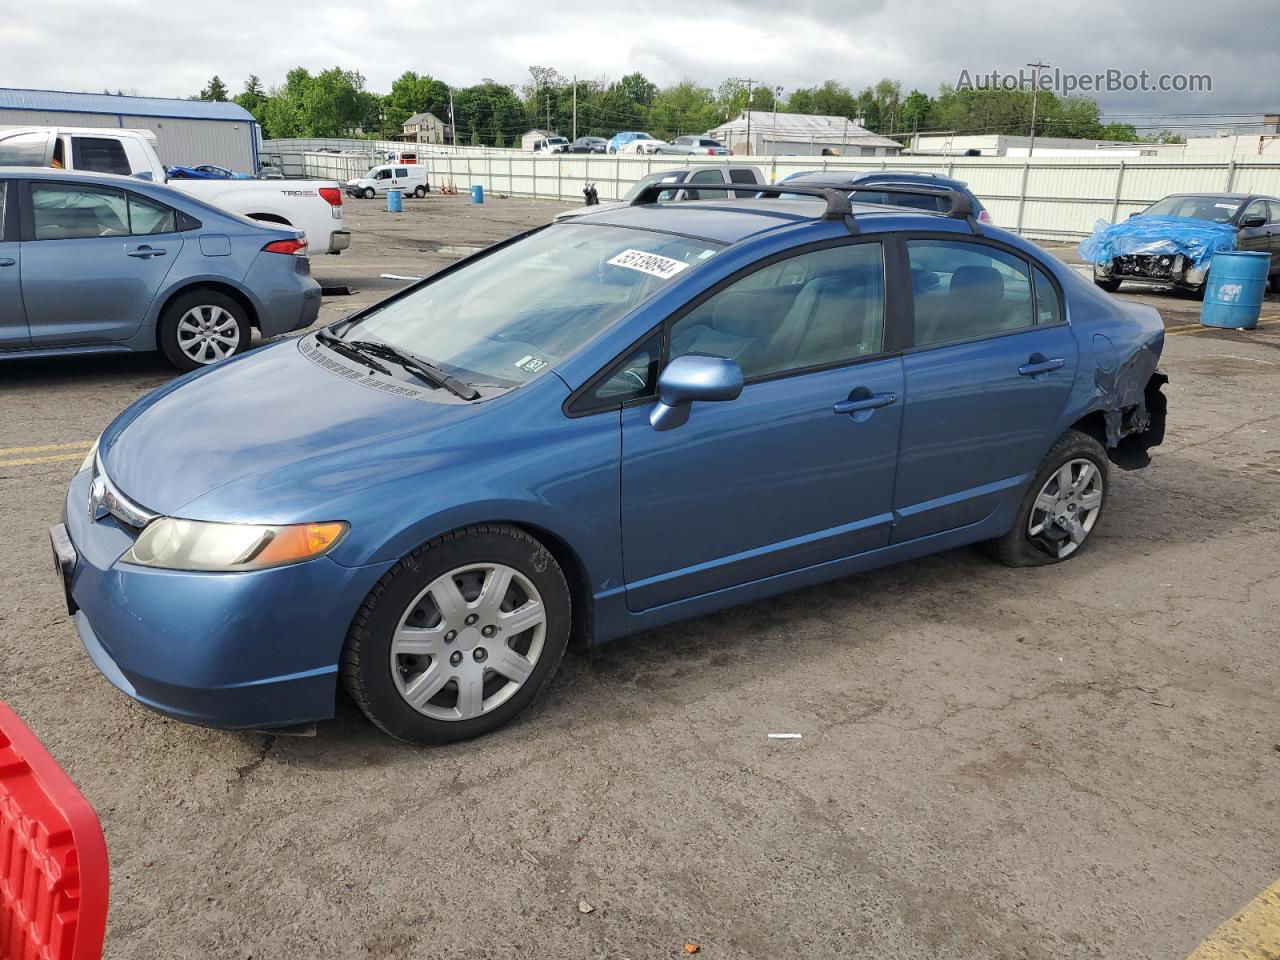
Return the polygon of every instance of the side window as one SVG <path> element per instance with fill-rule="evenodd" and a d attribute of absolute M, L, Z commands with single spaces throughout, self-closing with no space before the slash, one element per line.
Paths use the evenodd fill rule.
<path fill-rule="evenodd" d="M 1266 202 L 1262 200 L 1255 200 L 1246 207 L 1237 222 L 1241 224 L 1246 220 L 1253 217 L 1267 217 L 1268 211 Z"/>
<path fill-rule="evenodd" d="M 1036 312 L 1036 325 L 1048 325 L 1062 322 L 1063 318 L 1062 306 L 1058 291 L 1044 271 L 1036 266 L 1033 271 Z"/>
<path fill-rule="evenodd" d="M 699 170 L 688 178 L 688 183 L 721 184 L 725 182 L 723 175 L 718 169 Z M 688 190 L 685 195 L 685 199 L 690 200 L 704 199 L 697 190 Z M 720 199 L 728 195 L 718 191 L 707 194 L 706 199 Z"/>
<path fill-rule="evenodd" d="M 884 275 L 882 246 L 878 243 L 861 243 L 813 251 L 772 264 L 735 282 L 689 312 L 672 326 L 670 355 L 707 354 L 733 359 L 740 365 L 746 378 L 758 378 L 811 367 L 842 363 L 879 353 L 883 349 Z"/>
<path fill-rule="evenodd" d="M 914 298 L 914 343 L 921 346 L 993 335 L 1034 325 L 1032 287 L 1026 264 L 1021 258 L 990 246 L 952 240 L 914 240 L 907 243 Z"/>
<path fill-rule="evenodd" d="M 37 184 L 32 187 L 32 210 L 35 240 L 45 240 L 119 236 L 129 235 L 128 211 L 124 193 L 110 189 L 53 184 Z"/>
<path fill-rule="evenodd" d="M 1269 210 L 1269 223 L 1280 223 L 1280 201 L 1276 200 L 1271 200 L 1268 202 Z"/>
<path fill-rule="evenodd" d="M 135 235 L 146 235 L 170 233 L 177 231 L 176 211 L 164 205 L 131 193 L 128 199 L 128 204 L 131 233 Z"/>
<path fill-rule="evenodd" d="M 74 136 L 72 140 L 72 156 L 74 168 L 78 170 L 129 176 L 132 172 L 123 146 L 119 141 L 111 139 Z"/>
<path fill-rule="evenodd" d="M 395 177 L 408 177 L 408 170 L 404 168 L 396 168 L 395 173 Z"/>
<path fill-rule="evenodd" d="M 575 403 L 573 413 L 584 413 L 616 407 L 631 400 L 649 396 L 655 393 L 658 367 L 661 356 L 661 335 L 654 335 L 642 345 L 618 362 L 593 389 L 584 395 Z"/>

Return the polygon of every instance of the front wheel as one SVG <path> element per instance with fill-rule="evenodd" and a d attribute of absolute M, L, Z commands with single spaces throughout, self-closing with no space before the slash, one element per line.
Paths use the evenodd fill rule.
<path fill-rule="evenodd" d="M 1104 509 L 1109 475 L 1105 450 L 1096 439 L 1079 431 L 1069 430 L 1053 446 L 1042 462 L 1020 506 L 1013 527 L 1003 536 L 988 543 L 996 559 L 1010 566 L 1020 567 L 1058 563 L 1078 554 L 1096 527 Z"/>
<path fill-rule="evenodd" d="M 367 200 L 371 200 L 375 198 L 375 192 L 374 188 L 370 187 L 366 187 L 363 192 L 363 197 Z"/>
<path fill-rule="evenodd" d="M 515 527 L 480 524 L 447 534 L 421 547 L 395 565 L 372 590 L 351 624 L 342 657 L 342 675 L 346 689 L 368 718 L 390 736 L 416 744 L 442 744 L 475 737 L 504 725 L 527 707 L 548 684 L 558 668 L 568 643 L 571 615 L 569 590 L 562 569 L 541 543 Z"/>

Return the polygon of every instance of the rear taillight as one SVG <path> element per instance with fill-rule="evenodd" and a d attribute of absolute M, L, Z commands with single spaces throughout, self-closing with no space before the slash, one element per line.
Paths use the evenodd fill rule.
<path fill-rule="evenodd" d="M 985 209 L 980 212 L 978 217 L 978 221 L 984 223 L 993 223 L 992 219 L 989 213 Z"/>
<path fill-rule="evenodd" d="M 341 189 L 332 187 L 321 187 L 318 192 L 323 199 L 332 206 L 341 206 L 343 202 Z"/>
<path fill-rule="evenodd" d="M 262 249 L 263 252 L 291 255 L 305 255 L 308 245 L 306 239 L 286 239 L 267 243 Z"/>
<path fill-rule="evenodd" d="M 714 155 L 714 151 L 712 148 L 708 148 L 706 152 L 707 152 L 708 155 Z"/>

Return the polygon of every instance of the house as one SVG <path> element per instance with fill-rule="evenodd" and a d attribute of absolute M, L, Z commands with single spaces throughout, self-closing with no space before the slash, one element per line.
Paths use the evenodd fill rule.
<path fill-rule="evenodd" d="M 418 112 L 409 117 L 402 125 L 402 135 L 396 139 L 407 142 L 440 144 L 453 142 L 453 131 L 451 126 L 444 123 L 431 112 Z"/>
<path fill-rule="evenodd" d="M 761 111 L 744 111 L 736 117 L 709 131 L 707 135 L 723 143 L 735 153 L 756 156 L 798 155 L 809 156 L 892 156 L 902 152 L 898 142 L 869 131 L 854 121 L 844 117 Z"/>
<path fill-rule="evenodd" d="M 214 164 L 249 173 L 258 169 L 259 131 L 254 116 L 236 103 L 27 89 L 0 88 L 0 126 L 57 126 L 144 129 L 156 134 L 155 148 L 164 165 Z"/>

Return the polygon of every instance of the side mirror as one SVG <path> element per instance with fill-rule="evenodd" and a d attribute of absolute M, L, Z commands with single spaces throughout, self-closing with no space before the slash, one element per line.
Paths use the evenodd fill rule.
<path fill-rule="evenodd" d="M 691 406 L 694 401 L 726 401 L 736 399 L 743 390 L 743 373 L 735 361 L 720 357 L 701 355 L 685 355 L 671 361 L 657 380 L 659 400 L 650 415 L 650 423 L 655 430 L 664 431 L 683 425 L 688 419 Z"/>
<path fill-rule="evenodd" d="M 1242 220 L 1240 224 L 1240 228 L 1256 228 L 1264 226 L 1268 220 L 1263 216 L 1251 216 Z"/>

